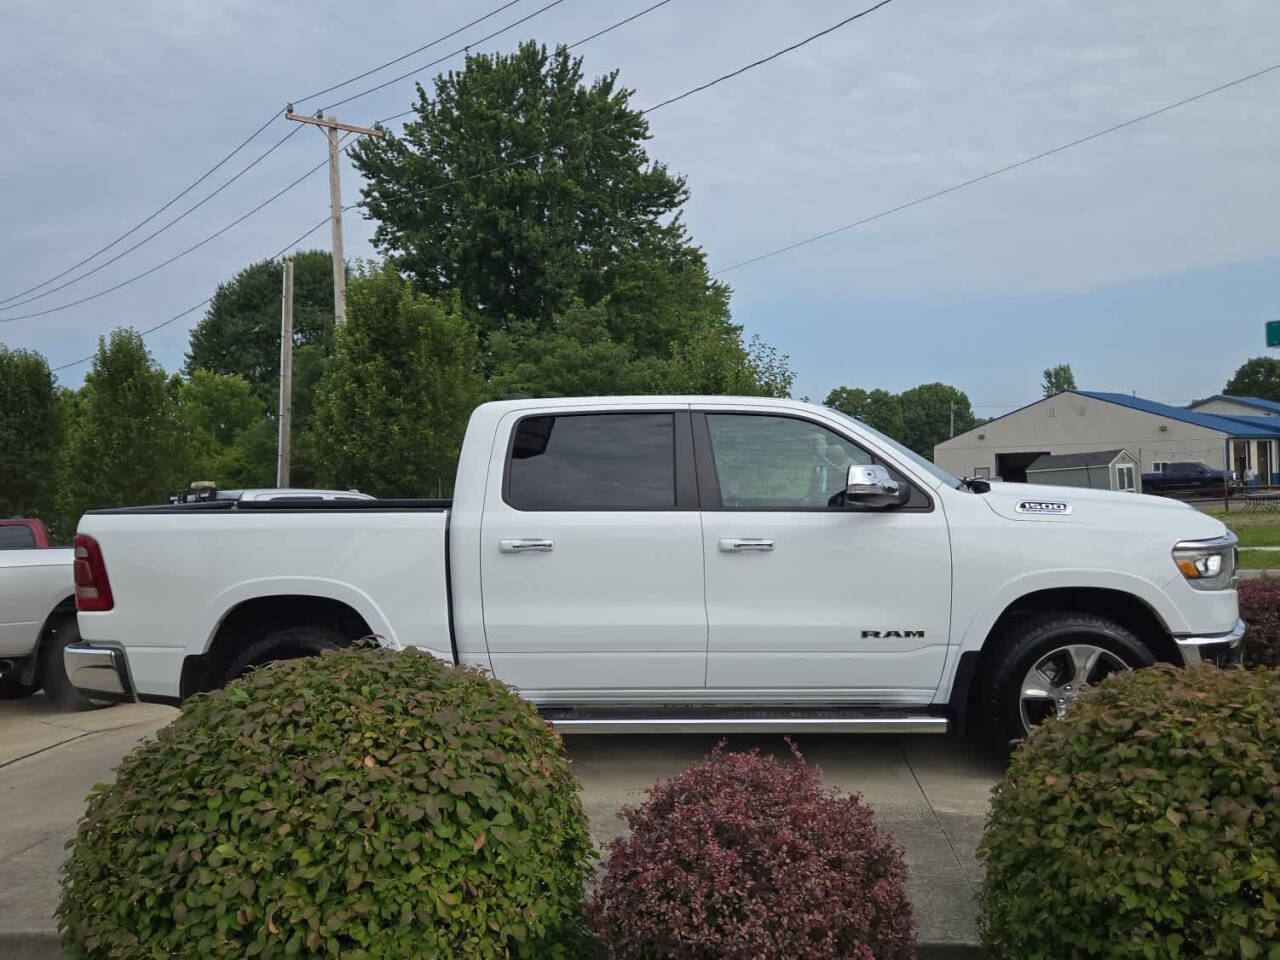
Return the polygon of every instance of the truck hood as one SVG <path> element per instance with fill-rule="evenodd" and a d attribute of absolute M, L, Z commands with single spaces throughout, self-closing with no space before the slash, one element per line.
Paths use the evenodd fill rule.
<path fill-rule="evenodd" d="M 1117 529 L 1142 530 L 1169 535 L 1177 539 L 1210 539 L 1224 535 L 1228 530 L 1220 521 L 1186 504 L 1171 498 L 1084 488 L 996 482 L 987 494 L 980 494 L 994 513 L 1008 520 L 1024 522 L 1082 524 L 1099 524 Z"/>

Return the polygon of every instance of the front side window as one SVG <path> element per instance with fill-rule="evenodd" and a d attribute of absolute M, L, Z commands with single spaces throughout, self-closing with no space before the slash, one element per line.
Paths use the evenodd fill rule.
<path fill-rule="evenodd" d="M 723 507 L 730 509 L 808 509 L 833 507 L 833 498 L 845 489 L 849 465 L 870 465 L 874 458 L 854 443 L 812 422 L 785 417 L 725 414 L 708 414 L 706 418 Z"/>
<path fill-rule="evenodd" d="M 516 426 L 507 468 L 507 500 L 513 508 L 529 511 L 675 509 L 675 422 L 672 413 L 627 413 L 524 417 Z"/>

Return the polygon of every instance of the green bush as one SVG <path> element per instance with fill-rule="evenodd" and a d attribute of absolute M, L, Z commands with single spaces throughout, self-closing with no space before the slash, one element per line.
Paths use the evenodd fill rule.
<path fill-rule="evenodd" d="M 262 957 L 314 954 L 348 957 L 561 957 L 574 955 L 583 930 L 582 897 L 594 855 L 574 779 L 558 736 L 517 694 L 476 670 L 446 666 L 424 653 L 359 650 L 274 664 L 214 693 L 193 698 L 174 722 L 124 760 L 113 785 L 95 787 L 64 870 L 58 921 L 69 957 Z"/>
<path fill-rule="evenodd" d="M 1038 727 L 1015 752 L 1005 777 L 997 784 L 979 855 L 987 871 L 980 899 L 983 943 L 997 960 L 1071 960 L 1104 956 L 1113 960 L 1176 958 L 1280 958 L 1280 672 L 1158 667 L 1113 675 L 1077 700 L 1066 717 Z"/>

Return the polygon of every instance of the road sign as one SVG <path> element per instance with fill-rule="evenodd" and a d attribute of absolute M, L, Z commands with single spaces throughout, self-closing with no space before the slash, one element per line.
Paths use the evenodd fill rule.
<path fill-rule="evenodd" d="M 1269 347 L 1280 347 L 1280 320 L 1273 320 L 1266 323 L 1266 345 Z"/>

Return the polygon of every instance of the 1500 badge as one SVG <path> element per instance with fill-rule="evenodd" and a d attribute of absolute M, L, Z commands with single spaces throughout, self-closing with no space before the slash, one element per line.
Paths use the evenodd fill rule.
<path fill-rule="evenodd" d="M 1015 509 L 1017 513 L 1024 514 L 1055 515 L 1069 515 L 1072 510 L 1070 503 L 1059 501 L 1031 500 L 1023 500 L 1018 503 Z"/>

